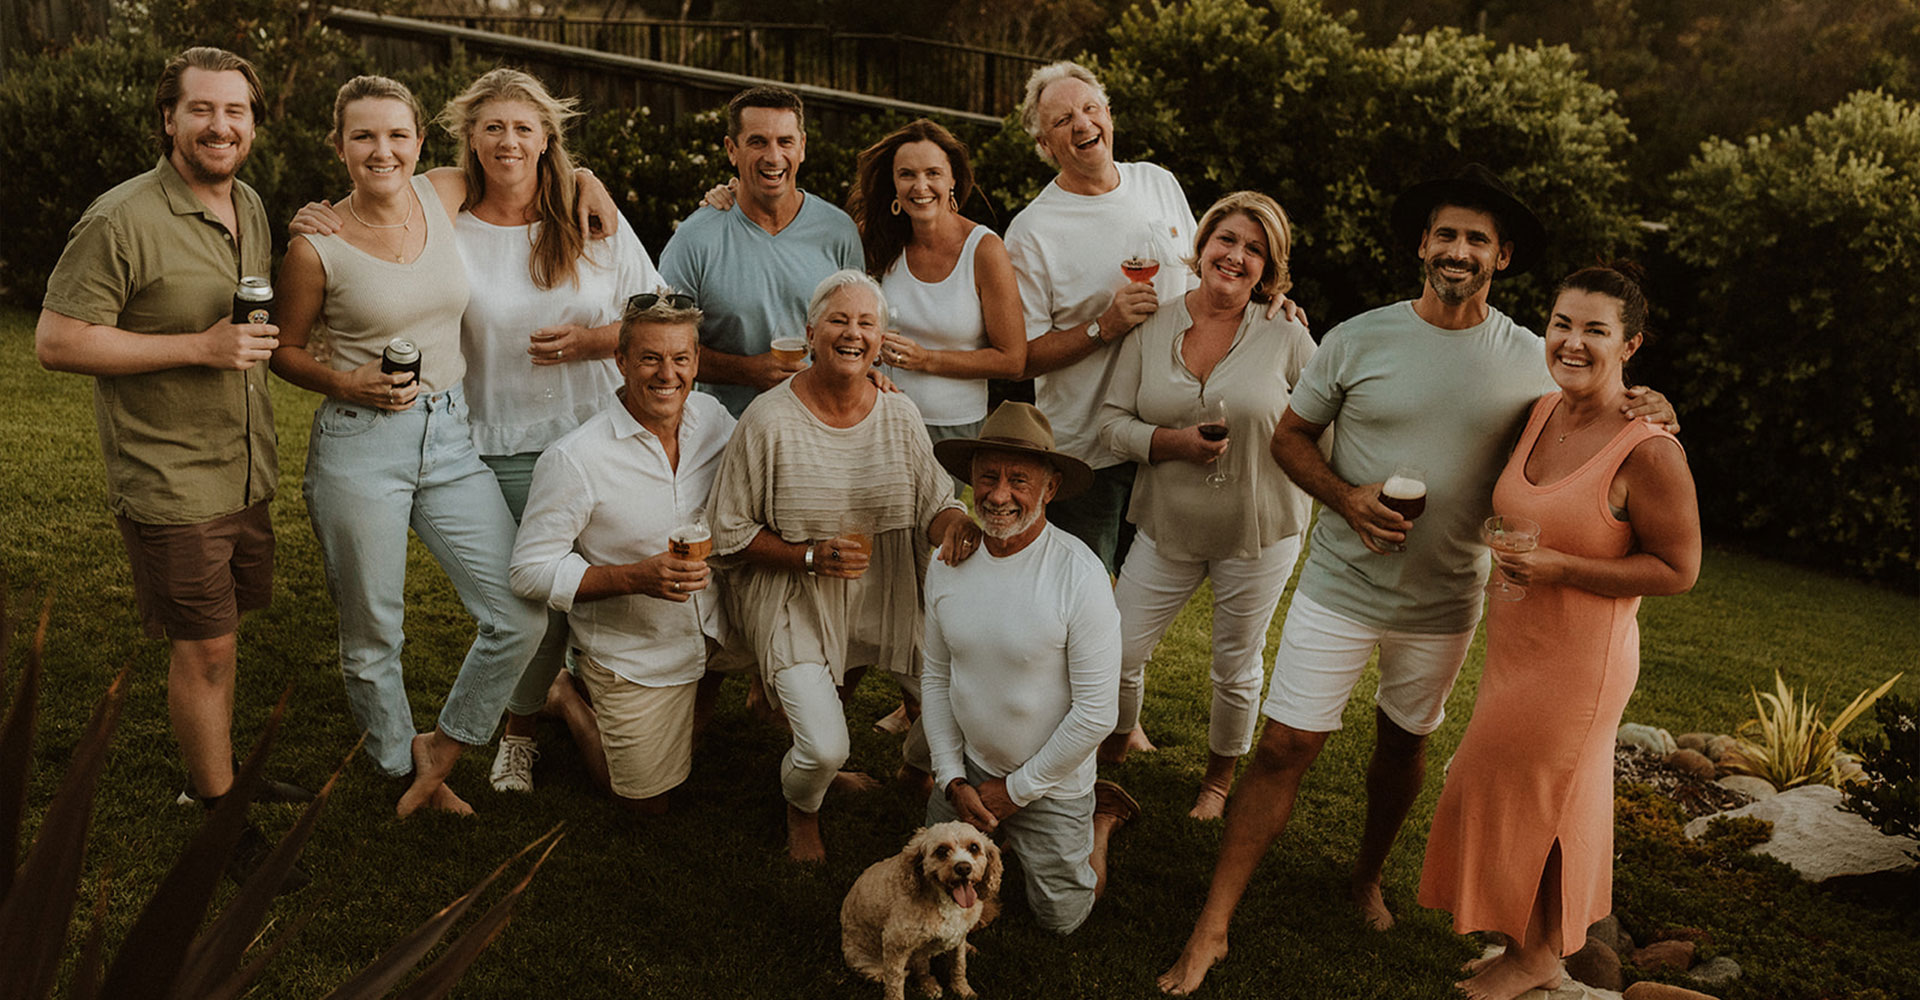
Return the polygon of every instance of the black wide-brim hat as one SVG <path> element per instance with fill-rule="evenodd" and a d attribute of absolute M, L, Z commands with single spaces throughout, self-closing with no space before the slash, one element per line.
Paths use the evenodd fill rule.
<path fill-rule="evenodd" d="M 1094 474 L 1087 463 L 1055 450 L 1055 440 L 1050 421 L 1037 407 L 1023 402 L 1005 401 L 985 419 L 978 438 L 942 440 L 933 444 L 934 455 L 943 468 L 962 482 L 970 482 L 972 477 L 971 463 L 974 453 L 983 450 L 1010 452 L 1033 456 L 1051 464 L 1061 473 L 1061 482 L 1054 499 L 1066 499 L 1079 494 L 1092 485 Z"/>
<path fill-rule="evenodd" d="M 1497 176 L 1481 164 L 1471 162 L 1455 176 L 1425 181 L 1403 192 L 1392 205 L 1390 223 L 1396 245 L 1417 250 L 1435 206 L 1451 204 L 1482 207 L 1494 215 L 1500 227 L 1501 240 L 1513 243 L 1512 256 L 1504 274 L 1515 275 L 1527 272 L 1542 259 L 1548 234 L 1540 219 L 1507 188 Z"/>

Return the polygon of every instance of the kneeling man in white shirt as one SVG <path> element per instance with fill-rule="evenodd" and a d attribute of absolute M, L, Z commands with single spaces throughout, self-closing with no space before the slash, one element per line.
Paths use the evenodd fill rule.
<path fill-rule="evenodd" d="M 928 824 L 960 819 L 1000 838 L 1023 872 L 1026 897 L 1040 925 L 1064 935 L 1081 925 L 1104 888 L 1108 837 L 1138 812 L 1138 806 L 1117 784 L 1095 780 L 1095 751 L 1117 720 L 1120 657 L 1118 613 L 1104 565 L 1083 542 L 1046 522 L 1046 502 L 1083 491 L 1094 477 L 1086 463 L 1055 451 L 1052 427 L 1043 413 L 1028 404 L 1008 402 L 989 415 L 978 438 L 937 441 L 934 454 L 950 473 L 971 483 L 985 550 L 954 567 L 937 560 L 929 566 L 925 589 L 926 625 L 922 677 L 923 719 L 939 793 L 928 801 Z"/>
<path fill-rule="evenodd" d="M 581 676 L 592 695 L 614 795 L 645 814 L 665 811 L 667 791 L 683 782 L 690 771 L 696 689 L 725 636 L 722 607 L 695 531 L 691 549 L 670 552 L 669 535 L 698 521 L 735 421 L 716 399 L 691 392 L 698 371 L 700 311 L 689 297 L 675 294 L 642 294 L 629 300 L 614 358 L 625 383 L 607 408 L 550 446 L 538 460 L 511 562 L 510 579 L 514 591 L 567 613 Z"/>

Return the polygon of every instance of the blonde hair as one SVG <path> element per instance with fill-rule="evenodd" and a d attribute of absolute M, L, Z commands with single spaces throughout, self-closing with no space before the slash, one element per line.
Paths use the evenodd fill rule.
<path fill-rule="evenodd" d="M 341 146 L 344 114 L 346 108 L 357 101 L 371 99 L 390 99 L 402 102 L 409 110 L 418 133 L 425 118 L 422 106 L 410 89 L 400 82 L 384 76 L 362 75 L 348 81 L 337 90 L 328 142 L 337 149 Z"/>
<path fill-rule="evenodd" d="M 1288 265 L 1291 246 L 1290 222 L 1281 206 L 1270 197 L 1254 191 L 1238 191 L 1226 195 L 1210 206 L 1200 221 L 1192 255 L 1184 258 L 1184 262 L 1194 273 L 1198 274 L 1200 253 L 1217 228 L 1230 216 L 1237 214 L 1246 216 L 1262 229 L 1267 243 L 1267 258 L 1261 277 L 1251 294 L 1254 301 L 1268 302 L 1292 288 Z"/>
<path fill-rule="evenodd" d="M 466 209 L 484 199 L 487 179 L 471 143 L 472 131 L 486 105 L 497 100 L 524 103 L 536 110 L 547 140 L 547 150 L 538 157 L 535 214 L 540 226 L 528 259 L 529 271 L 537 287 L 548 290 L 564 282 L 578 284 L 577 262 L 587 248 L 575 218 L 576 185 L 571 160 L 565 146 L 565 122 L 579 115 L 576 98 L 555 98 L 536 77 L 515 69 L 499 68 L 482 75 L 446 104 L 436 120 L 462 147 L 461 167 L 467 181 Z"/>
<path fill-rule="evenodd" d="M 1024 96 L 1019 112 L 1022 126 L 1035 142 L 1036 152 L 1048 165 L 1057 165 L 1057 161 L 1038 140 L 1045 128 L 1039 119 L 1038 103 L 1046 88 L 1054 83 L 1069 79 L 1076 79 L 1090 85 L 1102 106 L 1109 106 L 1109 100 L 1104 88 L 1090 70 L 1077 62 L 1062 60 L 1041 67 L 1033 72 L 1026 82 Z"/>

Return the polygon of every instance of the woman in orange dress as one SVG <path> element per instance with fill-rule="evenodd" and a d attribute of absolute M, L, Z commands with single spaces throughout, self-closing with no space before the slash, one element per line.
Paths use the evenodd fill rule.
<path fill-rule="evenodd" d="M 1486 663 L 1471 720 L 1448 772 L 1430 836 L 1418 897 L 1423 905 L 1450 910 L 1456 932 L 1495 931 L 1511 940 L 1504 954 L 1468 965 L 1472 977 L 1457 984 L 1473 1000 L 1507 1000 L 1534 988 L 1555 988 L 1563 975 L 1560 958 L 1584 945 L 1586 927 L 1611 911 L 1613 752 L 1616 730 L 1638 675 L 1637 609 L 1642 595 L 1684 593 L 1697 577 L 1702 548 L 1694 486 L 1683 451 L 1667 431 L 1622 416 L 1624 364 L 1644 343 L 1647 308 L 1634 265 L 1626 264 L 1580 270 L 1560 282 L 1545 339 L 1547 364 L 1560 391 L 1539 399 L 1494 492 L 1494 512 L 1539 523 L 1539 547 L 1525 553 L 1494 552 L 1498 573 L 1527 592 L 1522 600 L 1488 602 Z"/>

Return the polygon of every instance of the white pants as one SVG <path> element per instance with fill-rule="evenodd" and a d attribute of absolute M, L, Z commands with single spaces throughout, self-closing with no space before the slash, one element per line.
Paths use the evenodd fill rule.
<path fill-rule="evenodd" d="M 843 706 L 829 669 L 823 664 L 806 663 L 793 665 L 772 674 L 770 686 L 789 722 L 794 742 L 781 763 L 781 785 L 786 802 L 807 813 L 818 812 L 828 788 L 850 753 L 850 741 Z"/>
<path fill-rule="evenodd" d="M 1266 633 L 1301 550 L 1300 534 L 1280 539 L 1249 559 L 1187 560 L 1169 558 L 1146 534 L 1139 534 L 1129 552 L 1116 585 L 1115 597 L 1121 616 L 1122 656 L 1117 732 L 1129 732 L 1138 724 L 1144 688 L 1145 664 L 1171 623 L 1205 580 L 1211 578 L 1214 590 L 1209 747 L 1213 754 L 1236 757 L 1249 752 L 1257 719 Z"/>
<path fill-rule="evenodd" d="M 1474 627 L 1455 633 L 1416 633 L 1387 629 L 1349 619 L 1295 591 L 1276 655 L 1273 682 L 1262 710 L 1269 718 L 1303 732 L 1331 732 L 1340 729 L 1347 701 L 1377 647 L 1379 654 L 1379 683 L 1375 703 L 1391 722 L 1408 733 L 1424 736 L 1438 729 L 1445 717 L 1444 705 L 1473 640 Z"/>

